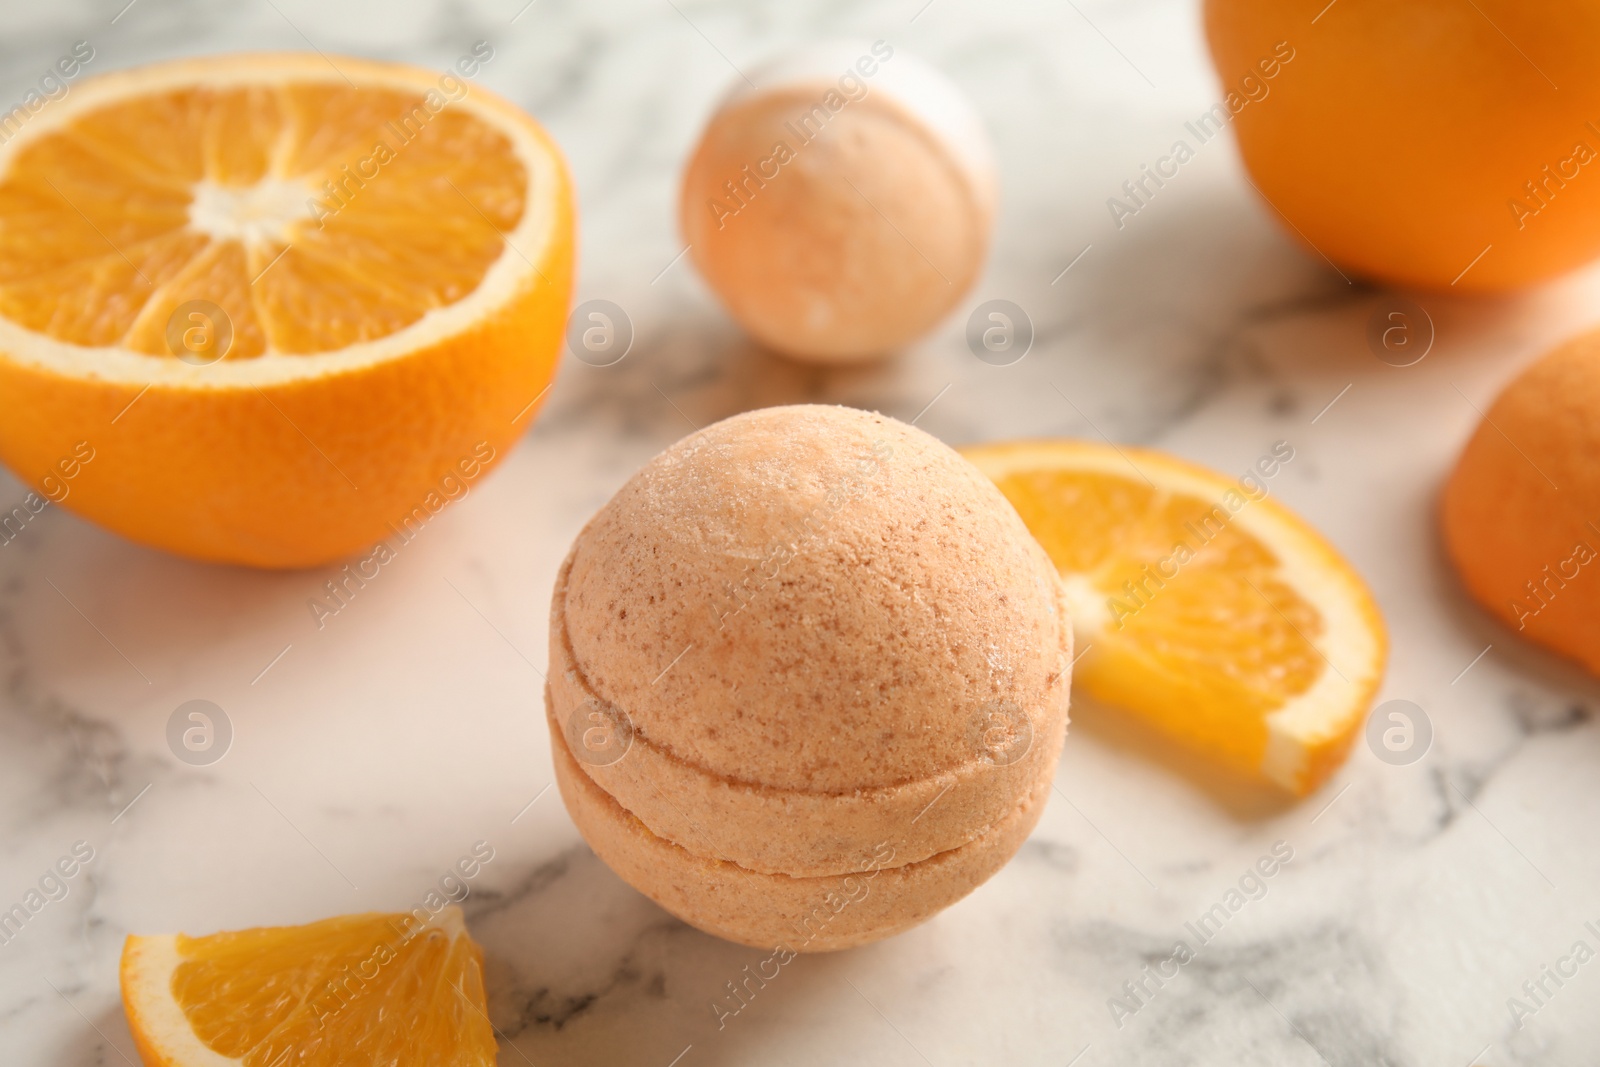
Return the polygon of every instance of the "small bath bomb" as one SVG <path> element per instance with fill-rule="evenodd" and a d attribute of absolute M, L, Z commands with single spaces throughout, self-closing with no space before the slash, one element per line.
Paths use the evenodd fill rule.
<path fill-rule="evenodd" d="M 703 930 L 747 945 L 804 952 L 842 948 L 879 939 L 921 922 L 974 889 L 1010 859 L 1036 823 L 1049 793 L 1067 722 L 1072 633 L 1056 570 L 994 485 L 963 458 L 927 434 L 881 415 L 832 406 L 789 406 L 742 413 L 681 440 L 639 471 L 580 533 L 559 573 L 552 606 L 546 706 L 557 780 L 569 813 L 594 850 L 618 875 L 676 916 Z"/>
<path fill-rule="evenodd" d="M 685 171 L 680 198 L 680 225 L 694 263 L 733 317 L 762 344 L 798 359 L 826 363 L 857 361 L 889 354 L 929 331 L 967 293 L 982 267 L 992 229 L 996 184 L 989 142 L 977 113 L 958 88 L 935 69 L 884 42 L 812 46 L 779 58 L 739 81 L 711 118 Z"/>

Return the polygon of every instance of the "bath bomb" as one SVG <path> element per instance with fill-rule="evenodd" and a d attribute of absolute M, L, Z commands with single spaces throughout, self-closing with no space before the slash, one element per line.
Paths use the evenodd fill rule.
<path fill-rule="evenodd" d="M 1461 454 L 1441 496 L 1443 543 L 1469 593 L 1488 611 L 1524 637 L 1579 662 L 1600 677 L 1600 598 L 1596 585 L 1598 530 L 1593 519 L 1600 516 L 1600 341 L 1598 330 L 1564 341 L 1517 375 L 1494 400 Z"/>
<path fill-rule="evenodd" d="M 798 359 L 830 364 L 887 355 L 929 331 L 967 293 L 982 267 L 992 230 L 996 181 L 988 139 L 974 107 L 946 76 L 886 42 L 811 46 L 778 58 L 737 83 L 709 120 L 684 175 L 679 206 L 681 230 L 695 265 L 735 319 L 762 344 Z"/>
<path fill-rule="evenodd" d="M 763 408 L 719 422 L 676 443 L 637 473 L 579 534 L 558 575 L 552 606 L 546 707 L 558 784 L 571 816 L 595 852 L 625 880 L 687 923 L 736 942 L 799 952 L 842 948 L 882 938 L 923 921 L 980 885 L 1014 855 L 1046 803 L 1066 728 L 1073 639 L 1057 571 L 994 485 L 956 452 L 919 430 L 881 415 L 834 406 Z"/>

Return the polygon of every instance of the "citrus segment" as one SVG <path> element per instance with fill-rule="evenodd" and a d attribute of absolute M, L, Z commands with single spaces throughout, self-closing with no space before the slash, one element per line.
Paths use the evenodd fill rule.
<path fill-rule="evenodd" d="M 1297 793 L 1308 792 L 1336 767 L 1367 708 L 1382 672 L 1386 641 L 1376 607 L 1360 579 L 1316 533 L 1270 498 L 1261 477 L 1235 481 L 1151 451 L 1065 441 L 1045 441 L 968 448 L 963 453 L 993 478 L 1049 554 L 1065 580 L 1082 658 L 1074 677 L 1088 695 L 1135 712 L 1172 737 L 1237 770 L 1263 777 Z"/>
<path fill-rule="evenodd" d="M 480 950 L 467 934 L 458 908 L 450 907 L 425 924 L 409 914 L 368 914 L 338 917 L 303 926 L 260 928 L 202 936 L 129 937 L 122 960 L 123 997 L 130 1028 L 147 1067 L 196 1067 L 227 1064 L 261 1067 L 290 1063 L 303 1067 L 428 1064 L 443 1067 L 472 1067 L 495 1063 L 496 1045 L 486 1012 Z"/>

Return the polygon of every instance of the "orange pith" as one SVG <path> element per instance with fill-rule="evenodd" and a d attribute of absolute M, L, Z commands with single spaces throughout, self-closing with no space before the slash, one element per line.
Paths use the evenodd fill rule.
<path fill-rule="evenodd" d="M 371 550 L 449 478 L 472 480 L 506 452 L 534 414 L 554 371 L 573 275 L 573 200 L 561 153 L 532 119 L 476 84 L 432 72 L 341 57 L 263 54 L 189 60 L 87 79 L 0 146 L 0 460 L 41 488 L 64 457 L 93 452 L 57 502 L 134 539 L 199 558 L 277 567 L 308 566 Z"/>
<path fill-rule="evenodd" d="M 1275 502 L 1260 477 L 1245 484 L 1152 452 L 1061 440 L 965 448 L 963 452 L 994 479 L 1066 579 L 1082 661 L 1074 671 L 1075 684 L 1091 697 L 1132 711 L 1168 735 L 1225 766 L 1301 793 L 1310 791 L 1339 764 L 1381 676 L 1385 641 L 1377 611 L 1358 576 L 1306 526 Z"/>
<path fill-rule="evenodd" d="M 148 1067 L 187 1067 L 200 1060 L 199 1047 L 242 1067 L 427 1064 L 443 1067 L 477 1067 L 495 1063 L 496 1043 L 485 1009 L 481 954 L 451 910 L 424 927 L 409 915 L 365 914 L 339 917 L 297 927 L 260 928 L 195 937 L 130 938 L 123 963 L 124 1001 L 137 1045 Z"/>

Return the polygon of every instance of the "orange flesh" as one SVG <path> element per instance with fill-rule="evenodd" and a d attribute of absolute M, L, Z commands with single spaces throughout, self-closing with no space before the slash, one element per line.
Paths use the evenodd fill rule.
<path fill-rule="evenodd" d="M 1086 656 L 1076 678 L 1092 696 L 1138 710 L 1181 736 L 1206 737 L 1213 746 L 1231 737 L 1211 725 L 1236 721 L 1241 711 L 1259 719 L 1307 691 L 1327 667 L 1314 645 L 1325 629 L 1321 613 L 1278 577 L 1279 560 L 1268 547 L 1240 528 L 1222 498 L 1215 501 L 1154 488 L 1140 480 L 1093 471 L 1044 470 L 1006 476 L 997 483 L 1064 576 L 1083 578 L 1105 602 L 1106 622 L 1097 650 Z M 1258 758 L 1265 731 L 1258 736 L 1231 735 L 1240 762 Z M 1193 554 L 1185 563 L 1179 545 Z"/>
<path fill-rule="evenodd" d="M 387 336 L 475 290 L 525 212 L 527 174 L 505 135 L 459 108 L 437 107 L 443 96 L 306 83 L 220 89 L 186 88 L 137 96 L 99 108 L 23 147 L 0 184 L 0 315 L 61 341 L 88 346 L 117 346 L 172 359 L 166 331 L 174 309 L 191 300 L 207 300 L 225 311 L 234 328 L 229 358 L 326 352 Z M 206 198 L 266 197 L 272 205 L 259 231 L 228 236 L 198 224 L 197 203 Z"/>
<path fill-rule="evenodd" d="M 262 928 L 195 938 L 180 935 L 177 942 L 182 961 L 172 975 L 172 993 L 200 1040 L 223 1056 L 239 1059 L 249 1067 L 273 1067 L 284 1062 L 306 1067 L 363 1064 L 426 1063 L 443 1067 L 482 1067 L 495 1063 L 496 1044 L 485 1013 L 480 952 L 468 937 L 430 926 L 407 940 L 399 924 L 410 916 L 369 914 L 335 918 L 300 927 Z"/>

